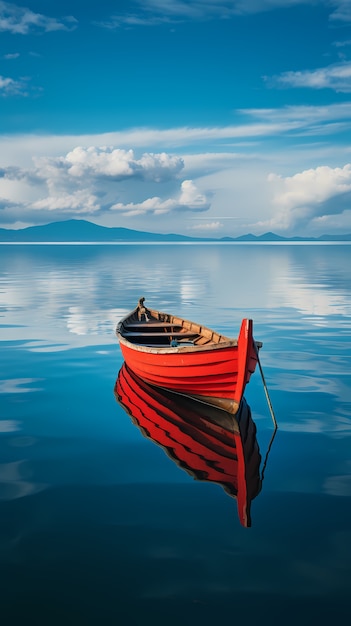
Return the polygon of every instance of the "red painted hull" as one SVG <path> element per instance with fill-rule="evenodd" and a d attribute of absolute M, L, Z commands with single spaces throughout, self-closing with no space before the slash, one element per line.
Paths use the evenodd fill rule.
<path fill-rule="evenodd" d="M 128 332 L 128 320 L 121 323 L 117 329 L 117 334 L 124 360 L 133 371 L 148 384 L 191 396 L 216 405 L 234 413 L 238 410 L 247 384 L 252 374 L 255 370 L 258 359 L 258 345 L 253 338 L 253 322 L 249 319 L 243 319 L 237 341 L 216 335 L 220 338 L 216 344 L 187 346 L 183 344 L 179 347 L 143 345 L 143 343 L 132 343 L 128 337 L 137 334 Z M 133 329 L 138 326 L 134 320 Z"/>
<path fill-rule="evenodd" d="M 215 483 L 221 485 L 229 495 L 236 498 L 240 522 L 244 526 L 251 526 L 250 507 L 251 501 L 261 490 L 260 466 L 261 458 L 256 438 L 256 428 L 251 416 L 250 408 L 244 400 L 241 404 L 240 409 L 236 416 L 184 396 L 174 394 L 148 385 L 123 363 L 115 387 L 116 398 L 140 429 L 143 435 L 162 447 L 171 459 L 195 478 Z"/>

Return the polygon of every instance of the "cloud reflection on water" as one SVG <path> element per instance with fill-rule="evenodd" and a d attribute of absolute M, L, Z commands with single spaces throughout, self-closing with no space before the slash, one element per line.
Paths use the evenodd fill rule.
<path fill-rule="evenodd" d="M 283 405 L 288 401 L 292 411 L 302 412 L 302 405 L 319 394 L 320 411 L 310 414 L 311 407 L 305 408 L 308 418 L 295 423 L 295 429 L 318 428 L 318 421 L 326 423 L 325 411 L 338 416 L 334 422 L 337 430 L 350 405 L 350 330 L 351 315 L 349 246 L 282 245 L 278 246 L 228 245 L 162 245 L 154 246 L 0 246 L 0 339 L 15 349 L 52 354 L 89 347 L 98 355 L 111 348 L 119 355 L 115 331 L 116 324 L 137 302 L 139 296 L 145 296 L 147 304 L 201 322 L 233 337 L 237 334 L 242 316 L 254 318 L 255 336 L 263 341 L 262 360 L 270 390 L 280 396 Z M 34 387 L 22 377 L 13 392 L 33 391 Z M 1 389 L 8 391 L 9 380 L 3 380 Z M 253 380 L 249 392 L 259 384 Z M 326 404 L 320 400 L 323 396 L 329 398 Z"/>
<path fill-rule="evenodd" d="M 46 488 L 44 483 L 33 482 L 28 479 L 31 478 L 31 473 L 27 461 L 23 459 L 22 460 L 0 464 L 0 500 L 13 500 L 37 493 Z"/>
<path fill-rule="evenodd" d="M 250 313 L 254 309 L 277 314 L 279 319 L 292 318 L 294 313 L 305 330 L 328 325 L 331 318 L 351 317 L 351 304 L 349 294 L 350 270 L 344 270 L 349 247 L 298 247 L 172 246 L 158 246 L 156 250 L 149 246 L 84 247 L 82 258 L 74 251 L 67 255 L 67 250 L 43 248 L 39 251 L 30 246 L 17 248 L 1 247 L 2 268 L 0 275 L 0 308 L 3 313 L 2 323 L 7 325 L 6 336 L 11 341 L 19 337 L 18 327 L 23 326 L 22 339 L 44 341 L 46 345 L 55 345 L 63 349 L 84 344 L 83 337 L 89 345 L 94 345 L 96 333 L 107 342 L 114 341 L 113 334 L 116 321 L 130 310 L 142 294 L 151 304 L 180 309 L 179 314 L 186 313 L 193 319 L 207 323 L 231 324 L 232 332 L 236 332 L 236 322 L 243 313 Z"/>

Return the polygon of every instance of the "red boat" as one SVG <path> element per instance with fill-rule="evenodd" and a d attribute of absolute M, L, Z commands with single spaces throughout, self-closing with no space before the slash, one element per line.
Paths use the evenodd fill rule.
<path fill-rule="evenodd" d="M 234 414 L 238 411 L 247 384 L 256 367 L 258 359 L 258 351 L 262 346 L 262 342 L 256 342 L 253 337 L 253 323 L 251 319 L 242 319 L 240 332 L 237 339 L 231 339 L 204 326 L 173 315 L 146 308 L 144 304 L 145 299 L 141 297 L 137 307 L 118 323 L 116 331 L 124 359 L 130 368 L 141 378 L 152 385 L 190 396 L 219 407 Z"/>
<path fill-rule="evenodd" d="M 168 456 L 180 467 L 198 480 L 216 483 L 223 487 L 230 496 L 236 498 L 240 523 L 245 527 L 251 526 L 250 504 L 260 491 L 262 486 L 260 471 L 261 457 L 256 437 L 256 427 L 252 419 L 251 410 L 244 399 L 241 403 L 240 408 L 235 417 L 231 414 L 215 407 L 189 398 L 150 386 L 136 376 L 124 362 L 115 385 L 115 397 L 139 428 L 143 435 L 162 447 Z"/>

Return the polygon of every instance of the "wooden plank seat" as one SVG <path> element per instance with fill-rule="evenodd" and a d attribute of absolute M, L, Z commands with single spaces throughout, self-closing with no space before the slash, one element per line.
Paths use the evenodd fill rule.
<path fill-rule="evenodd" d="M 143 343 L 142 345 L 143 347 L 156 348 L 161 348 L 180 347 L 185 346 L 187 347 L 196 345 L 192 342 L 188 341 L 183 343 L 183 341 L 177 344 L 177 346 L 171 346 L 169 342 L 167 343 L 156 343 L 152 342 L 148 343 Z"/>
<path fill-rule="evenodd" d="M 175 329 L 180 330 L 183 326 L 180 324 L 174 324 L 167 322 L 160 322 L 155 321 L 151 322 L 141 322 L 129 323 L 125 328 L 126 331 L 129 331 L 129 329 L 138 330 L 138 329 L 142 330 L 146 329 L 147 330 L 154 330 L 159 328 L 162 329 L 171 329 L 169 330 Z"/>
<path fill-rule="evenodd" d="M 199 333 L 193 332 L 166 332 L 162 331 L 158 332 L 139 332 L 127 331 L 124 336 L 127 338 L 132 337 L 138 337 L 142 340 L 151 337 L 156 337 L 165 338 L 169 337 L 176 338 L 182 338 L 197 337 Z"/>

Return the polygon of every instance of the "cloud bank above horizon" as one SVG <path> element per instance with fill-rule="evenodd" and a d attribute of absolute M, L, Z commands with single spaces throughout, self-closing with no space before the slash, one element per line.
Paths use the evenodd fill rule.
<path fill-rule="evenodd" d="M 80 1 L 64 2 L 60 9 L 34 10 L 41 4 L 0 2 L 0 30 L 4 38 L 4 50 L 0 67 L 0 102 L 5 110 L 0 135 L 3 148 L 0 157 L 0 227 L 20 227 L 79 216 L 107 226 L 119 225 L 141 230 L 222 235 L 259 234 L 269 230 L 288 236 L 305 234 L 314 235 L 351 231 L 351 147 L 347 139 L 351 124 L 351 39 L 344 28 L 351 20 L 351 6 L 348 0 L 320 0 L 312 3 L 307 0 L 199 0 L 195 2 L 163 0 L 129 1 L 112 13 L 110 4 L 104 0 L 83 14 Z M 116 43 L 121 41 L 121 51 L 129 50 L 111 74 L 111 81 L 100 83 L 101 90 L 110 89 L 110 100 L 95 89 L 91 103 L 80 93 L 100 79 L 97 73 L 90 73 L 90 83 L 79 82 L 79 68 L 88 69 L 77 42 L 88 43 L 92 36 L 97 37 L 96 62 L 101 74 Z M 290 32 L 288 20 L 301 24 L 301 55 L 280 47 L 281 59 L 262 52 L 258 42 L 265 40 L 262 21 L 269 12 L 272 33 Z M 191 43 L 197 33 L 206 39 L 215 26 L 217 34 L 213 72 L 209 58 L 198 57 Z M 218 87 L 209 92 L 206 81 L 230 70 L 237 81 L 227 83 L 237 101 L 223 97 Z M 239 51 L 249 44 L 255 64 L 232 64 L 230 48 L 221 47 L 221 41 Z M 65 132 L 65 122 L 74 114 L 79 120 L 79 106 L 86 115 L 83 127 Z M 60 100 L 48 98 L 56 87 L 49 79 L 49 70 L 66 88 Z M 76 67 L 51 56 L 51 47 L 64 55 L 63 40 L 67 47 L 68 60 L 74 53 Z M 159 82 L 142 83 L 147 62 L 151 62 Z M 319 25 L 312 34 L 315 44 L 311 53 L 308 20 Z M 166 90 L 174 91 L 178 69 L 182 68 L 174 96 L 165 97 Z M 201 108 L 196 100 L 203 89 L 208 95 Z M 172 102 L 177 99 L 189 107 L 186 113 Z M 186 41 L 186 25 L 191 24 L 191 37 Z M 137 124 L 120 122 L 129 115 Z M 161 104 L 158 124 L 156 105 L 158 97 Z M 102 111 L 111 102 L 110 118 Z M 19 131 L 16 119 L 27 121 Z M 210 76 L 202 76 L 205 62 Z M 239 28 L 247 28 L 241 41 Z M 204 38 L 203 56 L 208 55 Z M 154 47 L 150 52 L 150 30 Z M 137 92 L 139 106 L 133 108 Z M 51 121 L 60 119 L 60 128 Z M 175 64 L 171 53 L 179 56 Z M 193 123 L 198 112 L 202 118 Z M 178 31 L 182 47 L 177 44 Z M 45 124 L 38 129 L 40 118 Z"/>

